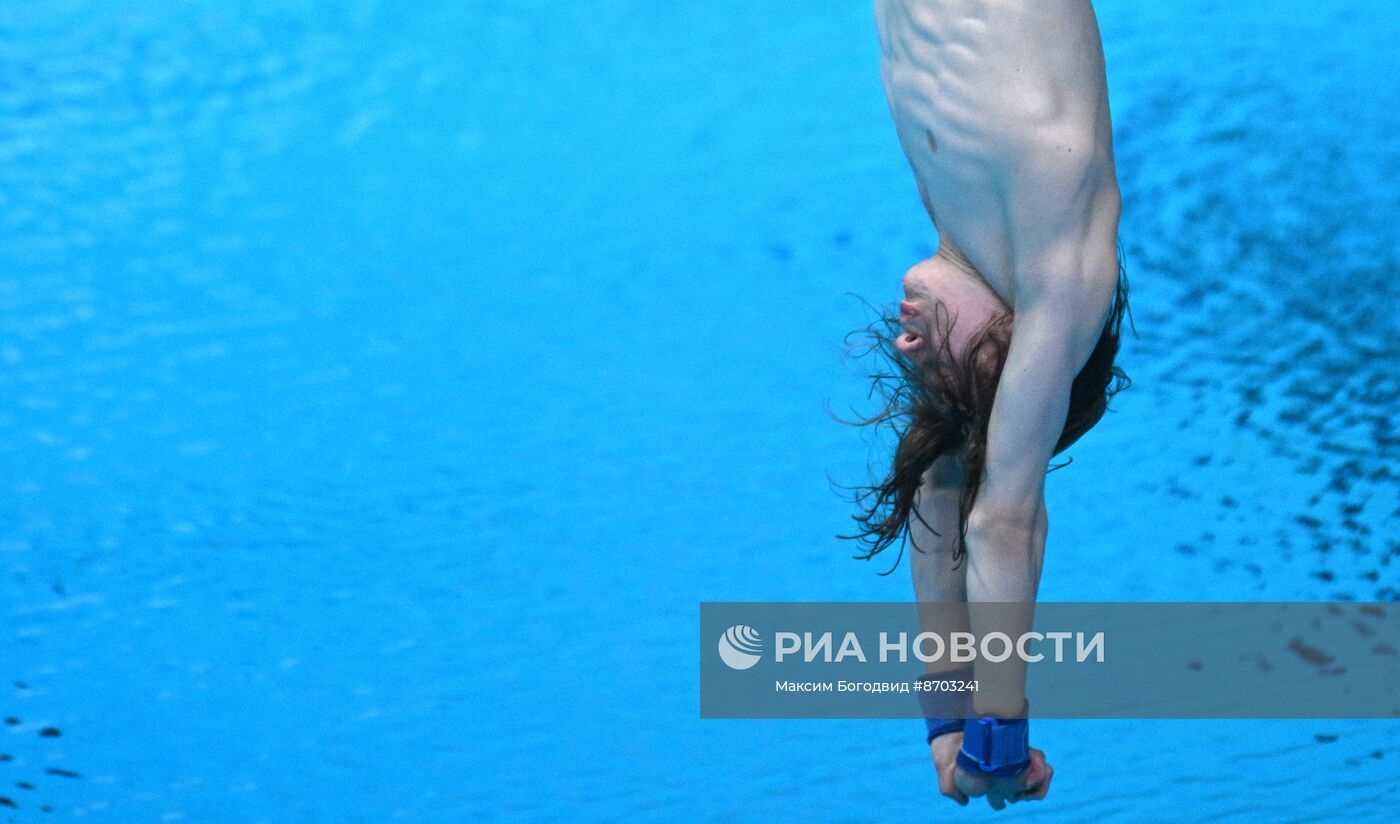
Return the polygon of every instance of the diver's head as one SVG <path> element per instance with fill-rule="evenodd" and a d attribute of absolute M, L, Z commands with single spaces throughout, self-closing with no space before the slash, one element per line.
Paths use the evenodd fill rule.
<path fill-rule="evenodd" d="M 949 455 L 960 463 L 965 481 L 960 498 L 960 524 L 929 524 L 938 534 L 963 534 L 984 473 L 988 422 L 1014 329 L 1014 313 L 974 270 L 949 257 L 937 255 L 912 267 L 904 277 L 905 300 L 900 303 L 898 318 L 886 314 L 871 330 L 874 338 L 872 349 L 887 361 L 873 376 L 886 408 L 862 423 L 892 426 L 899 437 L 890 469 L 881 483 L 865 489 L 858 499 L 863 512 L 854 517 L 861 529 L 852 537 L 866 544 L 868 558 L 903 538 L 924 476 L 938 458 Z M 1100 420 L 1112 395 L 1129 385 L 1126 375 L 1115 365 L 1121 321 L 1127 305 L 1126 279 L 1120 275 L 1119 288 L 1098 343 L 1072 383 L 1068 413 L 1055 453 L 1065 450 Z M 954 559 L 962 556 L 962 541 L 955 542 Z"/>
<path fill-rule="evenodd" d="M 933 368 L 940 357 L 945 367 L 962 357 L 981 332 L 1002 318 L 1010 316 L 1011 310 L 966 261 L 941 251 L 937 255 L 912 266 L 903 278 L 905 298 L 899 305 L 901 332 L 893 344 L 900 355 L 922 369 Z M 999 368 L 998 364 L 984 363 L 986 368 Z"/>

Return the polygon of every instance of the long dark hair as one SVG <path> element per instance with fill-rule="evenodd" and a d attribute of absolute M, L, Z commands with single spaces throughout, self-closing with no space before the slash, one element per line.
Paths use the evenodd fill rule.
<path fill-rule="evenodd" d="M 865 551 L 854 557 L 868 560 L 892 545 L 910 542 L 909 518 L 921 517 L 914 503 L 925 473 L 941 456 L 952 455 L 960 459 L 965 480 L 959 497 L 959 521 L 953 555 L 955 566 L 964 557 L 967 520 L 975 502 L 985 466 L 988 421 L 1011 338 L 1013 315 L 1006 313 L 991 319 L 973 335 L 960 357 L 954 358 L 950 342 L 952 322 L 940 307 L 932 343 L 940 350 L 921 368 L 897 351 L 894 342 L 902 330 L 898 317 L 888 310 L 859 336 L 863 355 L 874 355 L 881 365 L 872 375 L 871 397 L 879 396 L 883 407 L 874 415 L 847 423 L 895 430 L 898 440 L 890 468 L 880 483 L 856 488 L 854 500 L 861 511 L 853 516 L 859 531 L 838 537 L 860 541 Z M 1055 455 L 1069 447 L 1102 418 L 1112 397 L 1130 385 L 1129 377 L 1116 365 L 1122 320 L 1129 313 L 1127 277 L 1120 249 L 1118 285 L 1103 330 L 1094 349 L 1072 383 L 1068 413 Z M 935 534 L 941 534 L 932 524 L 923 524 Z"/>

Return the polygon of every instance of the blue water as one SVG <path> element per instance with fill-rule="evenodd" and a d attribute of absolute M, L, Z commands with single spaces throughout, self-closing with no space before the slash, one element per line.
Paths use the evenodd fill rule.
<path fill-rule="evenodd" d="M 385 822 L 684 820 L 908 821 L 993 815 L 939 799 L 915 722 L 699 721 L 696 619 L 700 600 L 902 600 L 911 596 L 906 570 L 850 560 L 848 508 L 829 482 L 860 483 L 881 449 L 830 418 L 865 396 L 859 364 L 841 362 L 841 336 L 869 319 L 860 300 L 893 301 L 899 274 L 934 245 L 886 112 L 869 3 L 418 2 L 91 3 L 23 1 L 0 6 L 0 715 L 0 821 Z M 1137 337 L 1123 354 L 1136 385 L 1050 482 L 1051 533 L 1041 597 L 1056 600 L 1400 599 L 1396 420 L 1400 215 L 1400 18 L 1388 2 L 1099 2 L 1108 63 Z M 1400 724 L 1375 722 L 1043 722 L 1035 736 L 1058 769 L 1050 799 L 999 814 L 1047 820 L 1382 821 L 1400 809 Z"/>

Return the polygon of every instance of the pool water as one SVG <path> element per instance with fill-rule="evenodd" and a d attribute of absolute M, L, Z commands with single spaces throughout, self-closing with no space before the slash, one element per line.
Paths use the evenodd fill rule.
<path fill-rule="evenodd" d="M 939 799 L 916 721 L 702 721 L 698 718 L 697 605 L 704 600 L 907 600 L 907 568 L 852 560 L 839 484 L 861 483 L 883 447 L 831 418 L 865 401 L 861 364 L 842 360 L 842 337 L 895 297 L 899 275 L 934 245 L 885 108 L 869 4 L 436 2 L 21 3 L 0 12 L 0 573 L 0 821 L 385 822 L 696 820 L 908 821 L 993 815 Z M 1386 2 L 1101 2 L 1135 321 L 1122 361 L 1137 383 L 1049 483 L 1051 531 L 1041 597 L 1048 600 L 1400 600 L 1396 429 L 1400 213 L 1400 18 Z M 1000 813 L 1046 820 L 1382 821 L 1400 809 L 1400 725 L 1388 722 L 1043 721 L 1035 737 L 1058 770 L 1049 800 Z"/>

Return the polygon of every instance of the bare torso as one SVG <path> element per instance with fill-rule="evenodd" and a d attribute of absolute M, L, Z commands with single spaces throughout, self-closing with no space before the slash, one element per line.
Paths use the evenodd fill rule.
<path fill-rule="evenodd" d="M 1017 201 L 1027 187 L 1039 185 L 1034 168 L 1064 157 L 1064 168 L 1076 168 L 1086 190 L 1113 180 L 1113 156 L 1104 64 L 1097 25 L 1089 0 L 875 0 L 883 82 L 900 139 L 939 235 L 939 254 L 969 262 L 1008 306 L 1015 307 L 1028 279 L 1046 275 L 1017 269 Z M 1099 214 L 1087 216 L 1085 225 L 1116 233 L 1117 203 L 1100 198 L 1084 207 Z"/>

